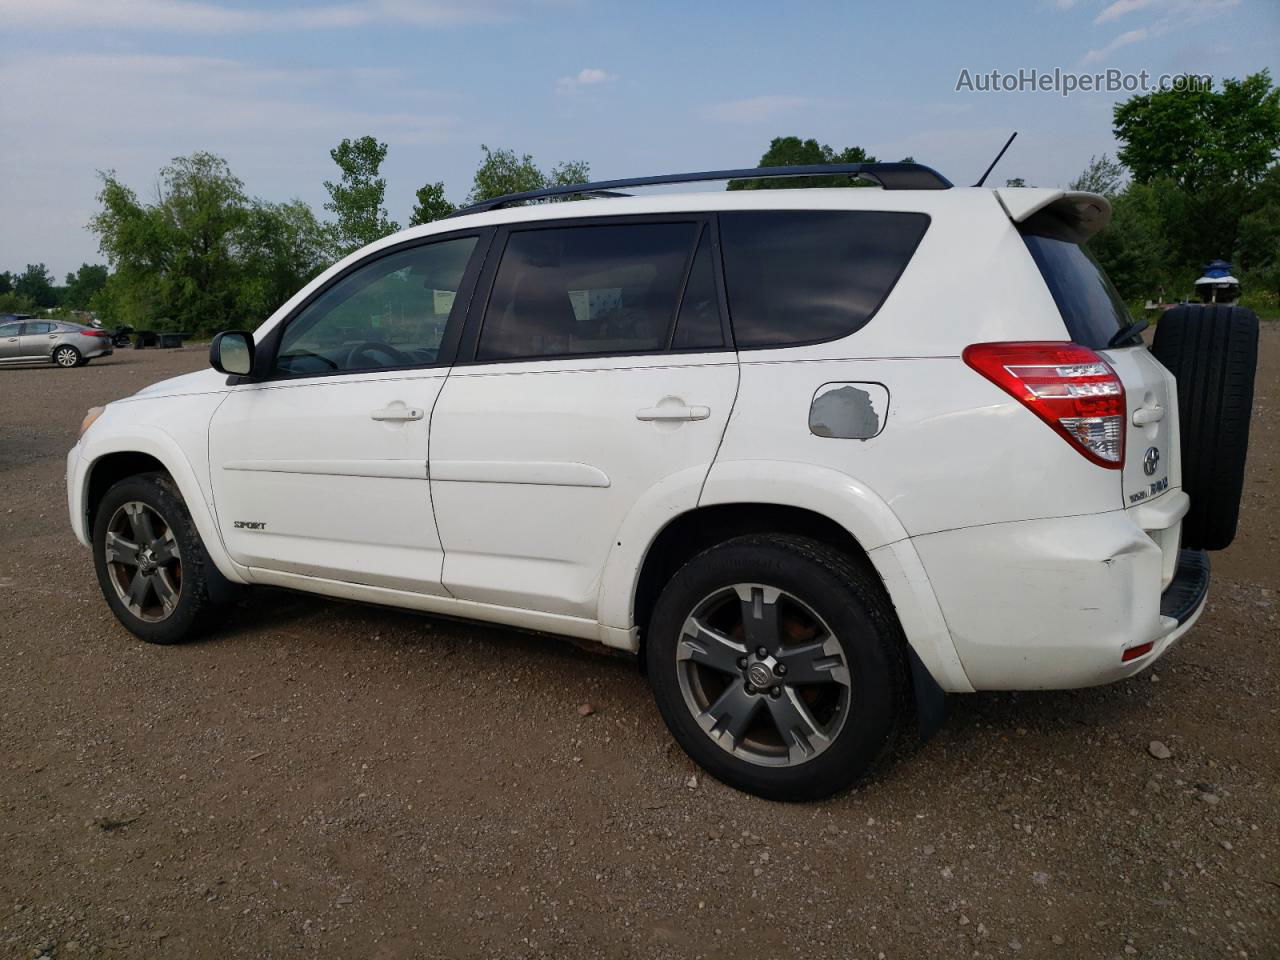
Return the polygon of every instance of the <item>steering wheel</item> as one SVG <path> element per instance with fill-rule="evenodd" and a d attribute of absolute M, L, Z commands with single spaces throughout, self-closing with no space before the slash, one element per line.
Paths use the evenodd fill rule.
<path fill-rule="evenodd" d="M 413 360 L 402 352 L 387 344 L 375 341 L 364 341 L 353 346 L 346 356 L 345 369 L 358 369 L 371 366 L 404 366 L 413 365 Z M 367 355 L 379 353 L 391 360 L 391 364 L 385 364 L 374 362 L 372 357 Z"/>
<path fill-rule="evenodd" d="M 329 358 L 313 351 L 295 348 L 292 352 L 283 355 L 278 359 L 291 361 L 295 359 L 307 358 L 319 361 L 326 365 L 329 369 L 335 371 L 340 369 L 339 365 Z"/>

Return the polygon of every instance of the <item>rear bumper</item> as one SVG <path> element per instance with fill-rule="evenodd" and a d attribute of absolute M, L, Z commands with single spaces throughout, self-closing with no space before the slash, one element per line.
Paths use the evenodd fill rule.
<path fill-rule="evenodd" d="M 986 525 L 924 536 L 913 540 L 932 585 L 969 681 L 978 690 L 1059 689 L 1099 685 L 1132 676 L 1154 663 L 1197 621 L 1206 601 L 1209 578 L 1208 559 L 1198 551 L 1177 550 L 1178 529 L 1190 500 L 1178 489 L 1143 508 L 1093 515 Z"/>
<path fill-rule="evenodd" d="M 87 359 L 92 359 L 110 355 L 114 352 L 114 348 L 109 340 L 105 340 L 100 344 L 96 342 L 90 345 L 87 345 L 81 348 L 81 355 Z"/>

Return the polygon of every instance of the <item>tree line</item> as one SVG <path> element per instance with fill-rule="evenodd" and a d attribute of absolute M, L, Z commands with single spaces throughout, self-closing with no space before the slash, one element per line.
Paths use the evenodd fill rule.
<path fill-rule="evenodd" d="M 380 172 L 389 148 L 372 136 L 344 140 L 330 152 L 339 177 L 326 183 L 325 220 L 300 199 L 277 203 L 250 196 L 224 159 L 205 151 L 175 159 L 160 171 L 155 200 L 145 202 L 111 170 L 100 174 L 99 210 L 89 223 L 110 266 L 85 264 L 58 286 L 43 264 L 30 265 L 20 274 L 0 273 L 0 312 L 52 307 L 94 310 L 105 323 L 187 330 L 202 336 L 229 327 L 253 327 L 329 264 L 402 227 L 386 211 L 386 182 Z M 1118 155 L 1093 158 L 1069 188 L 1104 194 L 1113 203 L 1114 219 L 1089 245 L 1129 302 L 1187 296 L 1202 264 L 1219 256 L 1234 261 L 1253 304 L 1274 315 L 1280 290 L 1280 92 L 1264 70 L 1244 79 L 1135 96 L 1114 106 L 1113 119 Z M 542 169 L 530 155 L 481 145 L 482 157 L 464 202 L 473 203 L 506 194 L 590 180 L 588 163 L 574 160 Z M 836 149 L 812 139 L 790 136 L 774 138 L 757 165 L 876 162 L 861 146 Z M 456 212 L 440 181 L 418 188 L 408 226 L 432 222 Z M 748 180 L 729 183 L 730 190 L 779 188 L 785 186 L 866 186 L 854 178 L 840 176 L 795 180 Z M 1007 186 L 1026 186 L 1022 178 L 1010 178 Z"/>

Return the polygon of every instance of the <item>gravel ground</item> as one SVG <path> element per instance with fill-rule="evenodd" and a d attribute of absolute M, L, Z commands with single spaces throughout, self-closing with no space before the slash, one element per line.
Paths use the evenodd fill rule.
<path fill-rule="evenodd" d="M 1072 692 L 957 697 L 942 731 L 871 784 L 830 801 L 797 807 L 756 800 L 703 778 L 671 741 L 632 662 L 549 639 L 271 591 L 254 592 L 210 640 L 172 648 L 144 646 L 116 624 L 99 594 L 89 555 L 68 532 L 62 463 L 84 409 L 205 363 L 204 350 L 123 352 L 82 369 L 0 369 L 0 842 L 0 956 L 209 958 L 317 956 L 404 957 L 1280 957 L 1280 722 L 1277 692 L 1278 495 L 1280 328 L 1264 328 L 1242 536 L 1216 558 L 1211 603 L 1199 626 L 1153 671 L 1112 687 Z"/>

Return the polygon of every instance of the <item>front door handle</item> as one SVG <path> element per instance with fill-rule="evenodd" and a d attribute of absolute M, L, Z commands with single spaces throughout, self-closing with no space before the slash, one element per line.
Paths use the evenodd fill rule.
<path fill-rule="evenodd" d="M 369 416 L 376 421 L 393 422 L 414 421 L 423 419 L 424 411 L 420 408 L 409 408 L 398 402 L 384 408 L 372 411 Z"/>
<path fill-rule="evenodd" d="M 660 405 L 637 411 L 636 418 L 641 421 L 694 421 L 707 419 L 710 415 L 710 407 L 698 405 Z"/>

